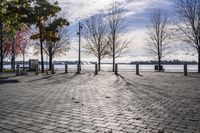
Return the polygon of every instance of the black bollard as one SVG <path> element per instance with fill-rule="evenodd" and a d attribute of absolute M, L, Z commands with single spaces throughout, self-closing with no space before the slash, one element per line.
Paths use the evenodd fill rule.
<path fill-rule="evenodd" d="M 34 74 L 38 75 L 39 73 L 39 66 L 37 64 L 36 68 L 35 72 L 37 73 Z"/>
<path fill-rule="evenodd" d="M 65 64 L 65 73 L 68 73 L 68 64 Z"/>
<path fill-rule="evenodd" d="M 16 76 L 20 76 L 20 65 L 17 65 Z"/>
<path fill-rule="evenodd" d="M 51 74 L 55 74 L 54 64 L 52 64 L 51 73 Z"/>
<path fill-rule="evenodd" d="M 188 76 L 187 65 L 188 64 L 184 64 L 184 76 Z"/>
<path fill-rule="evenodd" d="M 139 64 L 136 64 L 136 75 L 139 75 Z"/>

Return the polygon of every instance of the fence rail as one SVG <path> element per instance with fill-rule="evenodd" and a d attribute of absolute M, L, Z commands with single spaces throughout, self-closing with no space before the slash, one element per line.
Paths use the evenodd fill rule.
<path fill-rule="evenodd" d="M 118 72 L 136 72 L 136 65 L 134 64 L 118 64 Z M 165 72 L 184 72 L 184 64 L 180 65 L 163 65 Z M 154 70 L 154 65 L 139 65 L 139 71 L 142 72 L 153 72 Z M 81 71 L 86 72 L 94 72 L 95 70 L 95 64 L 90 64 L 88 65 L 81 65 Z M 102 64 L 101 67 L 101 71 L 110 72 L 112 72 L 112 64 Z M 190 72 L 198 72 L 198 65 L 187 65 L 187 71 Z M 73 65 L 69 64 L 67 65 L 68 69 L 68 72 L 77 72 L 77 65 L 75 64 Z M 65 66 L 64 64 L 62 65 L 54 65 L 56 71 L 65 71 Z M 4 68 L 10 69 L 10 65 L 4 65 Z M 48 70 L 48 65 L 45 65 L 44 69 Z M 21 64 L 20 66 L 22 66 Z M 28 67 L 27 65 L 26 67 Z M 41 67 L 40 65 L 39 67 Z"/>
<path fill-rule="evenodd" d="M 135 72 L 136 70 L 136 65 L 134 64 L 118 64 L 118 72 Z M 184 72 L 184 64 L 182 65 L 163 65 L 165 72 Z M 155 71 L 154 69 L 154 65 L 139 65 L 139 71 L 142 72 L 151 72 Z M 88 72 L 94 72 L 95 70 L 95 64 L 91 64 L 89 65 L 81 65 L 81 71 Z M 110 72 L 112 72 L 112 64 L 102 64 L 101 67 L 101 71 Z M 196 65 L 187 65 L 187 68 L 188 72 L 198 72 L 198 66 Z M 77 65 L 68 65 L 68 72 L 76 72 L 77 70 Z M 55 65 L 55 69 L 58 71 L 64 71 L 65 69 L 65 65 Z"/>

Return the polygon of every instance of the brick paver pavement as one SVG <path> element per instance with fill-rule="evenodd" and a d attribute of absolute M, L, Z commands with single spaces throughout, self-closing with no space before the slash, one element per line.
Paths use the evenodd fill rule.
<path fill-rule="evenodd" d="M 70 132 L 79 133 L 94 133 L 98 132 L 107 133 L 143 133 L 148 132 L 153 133 L 178 132 L 196 133 L 200 133 L 200 86 L 200 76 L 183 77 L 182 74 L 171 75 L 170 73 L 146 73 L 142 76 L 137 76 L 132 73 L 122 73 L 121 75 L 117 76 L 111 73 L 101 73 L 95 77 L 93 73 L 88 73 L 77 75 L 71 73 L 71 74 L 42 75 L 36 76 L 35 75 L 18 77 L 0 78 L 0 133 L 66 133 Z"/>

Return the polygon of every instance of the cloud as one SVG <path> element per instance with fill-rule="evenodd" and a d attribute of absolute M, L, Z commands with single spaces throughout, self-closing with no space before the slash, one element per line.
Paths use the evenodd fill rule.
<path fill-rule="evenodd" d="M 73 22 L 78 21 L 87 17 L 92 13 L 94 13 L 100 10 L 105 8 L 105 7 L 111 3 L 111 0 L 59 0 L 60 5 L 62 8 L 63 12 L 67 12 L 69 16 L 66 16 L 71 18 L 69 19 Z"/>
<path fill-rule="evenodd" d="M 124 37 L 131 40 L 129 51 L 127 54 L 126 54 L 121 58 L 117 59 L 117 61 L 122 62 L 129 62 L 133 60 L 149 60 L 154 59 L 149 57 L 149 55 L 146 55 L 145 46 L 146 48 L 146 40 L 145 42 L 146 34 L 146 25 L 148 22 L 149 16 L 154 9 L 157 8 L 161 8 L 167 12 L 171 11 L 174 7 L 174 1 L 176 0 L 117 0 L 120 2 L 124 3 L 124 7 L 126 12 L 126 17 L 129 22 L 125 32 Z M 68 55 L 61 57 L 55 59 L 58 60 L 77 60 L 78 56 L 78 50 L 77 52 L 78 42 L 76 33 L 78 29 L 78 22 L 81 20 L 87 19 L 91 17 L 91 14 L 95 14 L 96 13 L 100 10 L 104 9 L 110 5 L 114 0 L 58 0 L 62 9 L 63 14 L 65 14 L 65 16 L 71 23 L 70 29 L 70 33 L 72 37 L 72 45 L 71 43 L 72 49 L 66 54 Z M 179 49 L 180 50 L 173 54 L 176 56 L 169 56 L 165 58 L 168 59 L 173 59 L 173 57 L 176 57 L 176 59 L 183 59 L 194 60 L 197 58 L 196 57 L 185 55 L 184 52 Z M 95 57 L 91 55 L 82 54 L 82 59 L 88 61 L 96 61 Z M 112 60 L 107 58 L 102 61 L 104 62 L 109 62 Z"/>
<path fill-rule="evenodd" d="M 99 11 L 100 10 L 104 9 L 110 5 L 111 3 L 115 1 L 116 0 L 59 0 L 60 5 L 62 8 L 63 12 L 67 13 L 68 16 L 72 22 L 82 19 L 86 18 L 86 17 L 90 16 L 91 13 L 95 13 Z M 123 3 L 124 5 L 124 7 L 127 11 L 127 15 L 132 15 L 137 14 L 143 12 L 149 8 L 157 8 L 162 6 L 162 9 L 166 7 L 167 9 L 168 7 L 168 6 L 172 5 L 172 1 L 170 0 L 118 0 L 118 1 Z"/>

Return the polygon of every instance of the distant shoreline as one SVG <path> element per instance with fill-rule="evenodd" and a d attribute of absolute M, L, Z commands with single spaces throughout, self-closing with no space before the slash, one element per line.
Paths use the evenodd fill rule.
<path fill-rule="evenodd" d="M 192 65 L 198 65 L 198 62 L 194 61 L 184 61 L 174 60 L 172 61 L 162 61 L 161 64 L 164 65 L 181 65 L 185 64 Z M 159 63 L 156 61 L 133 61 L 129 63 L 126 63 L 120 62 L 116 64 L 125 64 L 129 65 L 133 64 L 134 66 L 134 64 L 149 65 L 154 65 Z M 58 65 L 63 65 L 65 64 L 74 65 L 78 64 L 78 61 L 54 61 L 53 64 Z M 82 65 L 83 64 L 87 65 L 92 64 L 98 63 L 96 62 L 91 61 L 91 62 L 82 61 Z M 16 64 L 23 64 L 23 61 L 16 61 Z M 11 62 L 4 62 L 4 65 L 11 65 Z M 27 61 L 25 61 L 25 64 L 27 65 L 30 63 Z M 48 62 L 44 62 L 45 65 L 47 65 L 50 63 Z M 100 63 L 103 64 L 113 64 L 111 63 Z"/>

